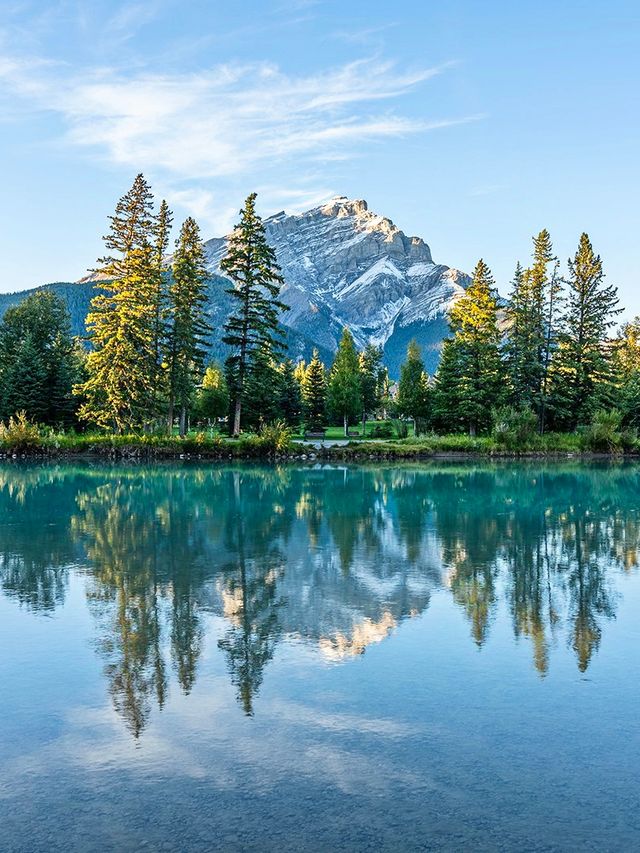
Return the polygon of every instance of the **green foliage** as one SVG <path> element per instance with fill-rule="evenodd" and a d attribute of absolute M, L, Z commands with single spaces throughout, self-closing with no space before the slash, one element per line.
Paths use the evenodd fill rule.
<path fill-rule="evenodd" d="M 206 369 L 201 385 L 197 393 L 195 403 L 195 413 L 199 418 L 214 421 L 225 416 L 228 410 L 229 402 L 229 393 L 223 371 L 218 365 L 209 365 Z"/>
<path fill-rule="evenodd" d="M 60 424 L 68 426 L 74 421 L 75 402 L 72 396 L 73 385 L 80 378 L 81 360 L 71 337 L 68 313 L 62 300 L 49 290 L 40 290 L 31 295 L 18 306 L 7 311 L 0 326 L 0 418 L 6 418 L 18 411 L 24 410 L 29 418 L 45 424 Z"/>
<path fill-rule="evenodd" d="M 157 365 L 156 336 L 158 317 L 159 270 L 155 245 L 158 239 L 151 190 L 141 173 L 127 194 L 118 202 L 109 233 L 105 238 L 107 249 L 115 253 L 99 260 L 99 271 L 104 279 L 96 287 L 98 293 L 93 299 L 87 321 L 88 336 L 92 347 L 86 362 L 87 379 L 77 388 L 84 399 L 79 416 L 88 422 L 120 432 L 141 427 L 151 422 L 157 414 Z"/>
<path fill-rule="evenodd" d="M 247 376 L 256 358 L 264 358 L 265 349 L 273 354 L 283 347 L 278 315 L 289 308 L 279 298 L 281 286 L 284 282 L 272 248 L 268 245 L 262 220 L 255 211 L 256 193 L 248 196 L 240 216 L 240 220 L 229 240 L 227 252 L 221 263 L 221 269 L 232 281 L 234 286 L 226 291 L 236 304 L 224 327 L 225 333 L 223 340 L 233 351 L 228 361 L 228 369 L 234 373 L 234 380 L 230 388 L 234 397 L 233 434 L 239 436 Z"/>
<path fill-rule="evenodd" d="M 506 406 L 494 411 L 493 418 L 494 423 L 492 434 L 498 446 L 511 450 L 525 450 L 535 447 L 538 439 L 538 419 L 531 408 Z"/>
<path fill-rule="evenodd" d="M 549 375 L 552 357 L 557 345 L 559 310 L 561 306 L 561 281 L 559 277 L 559 262 L 554 255 L 549 232 L 545 228 L 533 239 L 534 247 L 532 266 L 524 271 L 518 263 L 512 287 L 511 299 L 507 311 L 509 333 L 505 350 L 508 379 L 511 400 L 521 406 L 529 406 L 535 411 L 541 432 L 544 428 L 549 388 Z"/>
<path fill-rule="evenodd" d="M 393 429 L 395 436 L 399 439 L 403 439 L 407 438 L 408 434 L 408 425 L 405 421 L 398 419 L 394 419 L 392 422 Z"/>
<path fill-rule="evenodd" d="M 272 448 L 274 452 L 279 453 L 287 452 L 291 445 L 291 430 L 284 420 L 278 420 L 264 426 L 261 430 L 260 437 L 264 443 L 264 447 L 268 448 Z"/>
<path fill-rule="evenodd" d="M 393 424 L 386 422 L 378 424 L 374 424 L 369 434 L 369 437 L 374 438 L 393 438 L 395 434 Z"/>
<path fill-rule="evenodd" d="M 41 436 L 39 427 L 30 421 L 24 410 L 9 418 L 7 423 L 0 422 L 0 448 L 5 451 L 20 453 L 33 451 L 41 447 Z"/>
<path fill-rule="evenodd" d="M 327 393 L 325 368 L 319 357 L 318 351 L 314 349 L 312 360 L 303 372 L 301 384 L 301 390 L 304 416 L 307 428 L 311 431 L 317 431 L 323 428 L 326 416 L 326 399 Z"/>
<path fill-rule="evenodd" d="M 605 285 L 602 261 L 594 252 L 588 235 L 582 233 L 576 255 L 569 263 L 567 310 L 559 340 L 559 347 L 553 368 L 555 423 L 566 429 L 573 429 L 577 425 L 588 421 L 595 408 L 595 393 L 598 386 L 614 383 L 612 350 L 606 341 L 607 332 L 614 323 L 614 317 L 619 313 L 616 287 Z"/>
<path fill-rule="evenodd" d="M 362 409 L 362 394 L 359 363 L 353 337 L 346 327 L 343 332 L 336 357 L 329 376 L 327 399 L 327 406 L 330 414 L 334 417 L 343 421 L 345 435 L 347 434 L 349 420 L 358 417 Z"/>
<path fill-rule="evenodd" d="M 180 408 L 180 435 L 185 435 L 188 411 L 197 385 L 204 371 L 207 336 L 211 329 L 205 319 L 205 310 L 207 302 L 205 250 L 197 223 L 191 218 L 187 218 L 182 226 L 173 259 L 172 274 L 168 289 L 168 323 L 167 355 L 169 386 L 169 401 L 168 420 L 169 430 L 173 428 L 174 405 Z"/>
<path fill-rule="evenodd" d="M 367 416 L 377 411 L 381 404 L 381 396 L 384 385 L 385 371 L 382 365 L 383 352 L 381 347 L 369 343 L 359 355 L 360 379 L 363 412 L 362 416 L 363 426 L 366 422 Z"/>
<path fill-rule="evenodd" d="M 302 410 L 303 408 L 301 387 L 295 372 L 294 363 L 289 359 L 280 364 L 278 371 L 279 373 L 278 382 L 279 386 L 278 393 L 278 408 L 286 424 L 291 427 L 299 426 L 302 416 Z"/>
<path fill-rule="evenodd" d="M 635 430 L 623 429 L 623 414 L 619 409 L 604 410 L 600 409 L 594 413 L 591 423 L 581 433 L 581 442 L 583 449 L 594 452 L 615 453 L 635 447 L 637 436 Z"/>
<path fill-rule="evenodd" d="M 472 282 L 464 296 L 455 303 L 450 312 L 450 324 L 453 337 L 444 342 L 441 362 L 436 378 L 434 400 L 437 423 L 450 429 L 459 426 L 467 427 L 471 435 L 490 426 L 492 407 L 501 402 L 504 385 L 504 373 L 500 350 L 500 334 L 497 317 L 498 307 L 493 278 L 487 265 L 481 259 L 476 266 Z"/>
<path fill-rule="evenodd" d="M 420 349 L 416 341 L 412 340 L 408 345 L 407 354 L 407 359 L 401 367 L 401 372 L 396 403 L 396 410 L 397 414 L 417 420 L 428 423 L 431 416 L 431 395 L 428 376 L 425 371 Z"/>

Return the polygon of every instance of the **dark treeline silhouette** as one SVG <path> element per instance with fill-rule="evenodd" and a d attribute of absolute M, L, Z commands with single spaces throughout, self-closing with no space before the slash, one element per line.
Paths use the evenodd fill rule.
<path fill-rule="evenodd" d="M 635 569 L 639 561 L 640 531 L 637 502 L 640 474 L 632 467 L 453 466 L 301 470 L 287 467 L 164 468 L 160 467 L 18 466 L 6 464 L 0 471 L 0 537 L 0 587 L 2 594 L 37 613 L 49 613 L 64 602 L 69 572 L 79 565 L 86 577 L 86 599 L 94 617 L 96 643 L 115 708 L 137 738 L 154 708 L 164 706 L 172 680 L 189 694 L 201 670 L 206 614 L 222 615 L 225 626 L 217 640 L 242 710 L 252 715 L 267 665 L 285 637 L 303 641 L 330 659 L 343 660 L 384 639 L 403 620 L 426 610 L 432 590 L 444 585 L 468 619 L 471 639 L 482 648 L 498 610 L 508 608 L 515 635 L 530 638 L 534 665 L 543 676 L 549 668 L 554 639 L 571 647 L 580 670 L 585 672 L 601 642 L 607 620 L 616 614 L 618 574 Z"/>

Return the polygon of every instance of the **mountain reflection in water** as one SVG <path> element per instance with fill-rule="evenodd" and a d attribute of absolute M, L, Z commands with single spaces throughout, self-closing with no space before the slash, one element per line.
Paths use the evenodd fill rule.
<path fill-rule="evenodd" d="M 198 679 L 209 617 L 222 618 L 224 627 L 217 644 L 245 714 L 259 713 L 257 697 L 278 643 L 301 643 L 321 660 L 338 663 L 388 639 L 402 621 L 424 614 L 435 591 L 450 595 L 468 621 L 471 642 L 482 648 L 490 635 L 497 610 L 507 606 L 515 637 L 528 638 L 534 667 L 543 677 L 553 665 L 553 644 L 568 643 L 581 673 L 588 669 L 622 593 L 620 576 L 638 565 L 640 469 L 629 465 L 462 465 L 341 468 L 156 466 L 0 465 L 0 588 L 4 596 L 41 615 L 64 606 L 71 574 L 85 578 L 86 601 L 94 621 L 95 644 L 114 706 L 136 738 L 142 733 L 154 705 L 164 706 L 172 673 L 186 695 Z"/>

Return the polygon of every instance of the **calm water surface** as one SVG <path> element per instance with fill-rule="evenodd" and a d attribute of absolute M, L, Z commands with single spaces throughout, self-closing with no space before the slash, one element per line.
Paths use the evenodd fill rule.
<path fill-rule="evenodd" d="M 3 851 L 210 850 L 640 850 L 640 467 L 577 464 L 352 468 L 326 467 L 212 467 L 0 466 L 0 847 Z"/>

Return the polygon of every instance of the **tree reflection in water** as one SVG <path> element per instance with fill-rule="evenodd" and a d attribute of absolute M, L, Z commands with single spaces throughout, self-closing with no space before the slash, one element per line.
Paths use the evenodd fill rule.
<path fill-rule="evenodd" d="M 446 587 L 469 621 L 472 640 L 482 647 L 500 607 L 508 607 L 515 635 L 531 639 L 534 666 L 543 676 L 549 669 L 553 641 L 564 635 L 584 673 L 601 643 L 605 622 L 616 614 L 616 575 L 637 568 L 640 533 L 637 499 L 640 476 L 635 466 L 533 465 L 468 465 L 353 468 L 117 466 L 0 466 L 0 585 L 3 595 L 36 612 L 46 613 L 63 604 L 71 570 L 87 575 L 86 597 L 95 619 L 95 641 L 115 708 L 138 738 L 154 706 L 165 704 L 171 670 L 185 695 L 194 687 L 207 634 L 206 616 L 222 616 L 226 626 L 217 642 L 244 713 L 251 716 L 267 665 L 282 639 L 304 641 L 327 659 L 343 660 L 386 638 L 401 621 L 426 611 L 432 589 Z"/>

